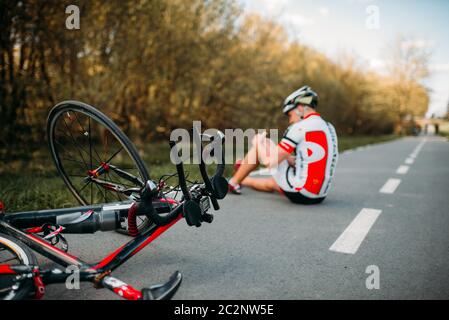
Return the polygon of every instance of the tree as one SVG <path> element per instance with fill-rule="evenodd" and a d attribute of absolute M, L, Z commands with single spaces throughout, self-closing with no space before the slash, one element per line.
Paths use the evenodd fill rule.
<path fill-rule="evenodd" d="M 335 124 L 339 134 L 367 134 L 390 133 L 395 125 L 398 132 L 406 115 L 424 115 L 428 102 L 428 90 L 419 83 L 428 73 L 427 65 L 428 55 L 424 50 L 403 39 L 399 41 L 391 52 L 390 76 L 381 76 L 364 70 L 356 58 L 348 55 L 336 62 L 297 40 L 290 40 L 282 26 L 275 21 L 252 14 L 245 14 L 237 2 L 225 0 L 181 0 L 99 1 L 77 0 L 73 3 L 79 7 L 81 15 L 81 30 L 69 30 L 65 28 L 65 6 L 64 2 L 33 0 L 23 1 L 3 0 L 0 9 L 0 150 L 21 150 L 31 155 L 31 149 L 43 145 L 44 126 L 48 112 L 56 102 L 69 99 L 80 100 L 98 107 L 116 122 L 138 144 L 167 137 L 174 128 L 191 126 L 192 120 L 202 120 L 203 127 L 228 128 L 286 128 L 286 122 L 280 110 L 284 98 L 294 90 L 306 84 L 312 86 L 320 95 L 319 110 L 327 120 Z"/>
<path fill-rule="evenodd" d="M 449 120 L 449 100 L 447 104 L 445 117 L 448 121 Z"/>
<path fill-rule="evenodd" d="M 429 71 L 428 64 L 430 56 L 430 52 L 422 45 L 422 41 L 417 41 L 416 39 L 399 36 L 393 46 L 391 51 L 391 55 L 388 66 L 391 77 L 395 80 L 394 89 L 394 102 L 397 107 L 395 108 L 396 112 L 395 131 L 398 133 L 402 131 L 404 118 L 412 116 L 423 116 L 428 108 L 428 95 L 425 88 L 418 83 L 429 76 Z"/>

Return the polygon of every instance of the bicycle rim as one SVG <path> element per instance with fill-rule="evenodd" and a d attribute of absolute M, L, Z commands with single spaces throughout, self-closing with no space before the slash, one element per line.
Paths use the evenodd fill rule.
<path fill-rule="evenodd" d="M 10 237 L 0 234 L 0 265 L 4 264 L 11 265 L 36 265 L 36 259 L 32 253 L 22 244 Z M 0 300 L 9 300 L 22 299 L 27 297 L 33 288 L 32 280 L 26 280 L 20 284 L 15 281 L 15 275 L 6 275 L 0 274 Z M 16 286 L 15 290 L 12 286 Z"/>
<path fill-rule="evenodd" d="M 149 179 L 148 173 L 134 146 L 122 131 L 107 117 L 97 109 L 79 102 L 72 101 L 61 103 L 54 107 L 49 116 L 47 131 L 51 152 L 58 172 L 71 192 L 80 204 L 84 205 L 114 202 L 120 202 L 132 200 L 132 196 L 114 190 L 107 184 L 120 186 L 125 189 L 140 188 L 141 184 L 131 182 L 119 175 L 117 169 L 125 172 L 139 179 L 142 184 Z M 142 216 L 137 220 L 139 230 L 149 227 L 151 223 L 147 217 Z M 122 232 L 126 233 L 127 224 L 125 219 L 122 224 Z M 103 171 L 98 177 L 91 173 L 97 170 Z M 104 171 L 103 167 L 109 169 Z M 97 183 L 102 180 L 102 184 Z"/>

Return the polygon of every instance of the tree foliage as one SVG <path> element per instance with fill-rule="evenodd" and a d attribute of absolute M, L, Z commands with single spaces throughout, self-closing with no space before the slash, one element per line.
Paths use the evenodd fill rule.
<path fill-rule="evenodd" d="M 350 58 L 337 63 L 318 52 L 296 41 L 290 41 L 281 25 L 253 14 L 244 14 L 236 2 L 221 0 L 204 0 L 72 1 L 81 11 L 81 29 L 68 31 L 65 27 L 65 4 L 59 1 L 27 0 L 20 1 L 2 0 L 0 7 L 0 130 L 2 146 L 19 147 L 34 142 L 43 142 L 45 118 L 50 108 L 59 101 L 70 99 L 80 100 L 98 107 L 111 117 L 138 142 L 164 138 L 176 127 L 190 127 L 193 120 L 202 120 L 204 127 L 229 128 L 258 128 L 285 127 L 285 120 L 280 112 L 282 100 L 293 90 L 305 84 L 312 86 L 320 95 L 319 111 L 344 134 L 367 134 L 390 133 L 398 127 L 406 116 L 422 116 L 428 107 L 428 90 L 418 83 L 426 75 L 425 58 L 414 48 L 401 48 L 392 59 L 391 75 L 387 77 L 364 71 Z"/>

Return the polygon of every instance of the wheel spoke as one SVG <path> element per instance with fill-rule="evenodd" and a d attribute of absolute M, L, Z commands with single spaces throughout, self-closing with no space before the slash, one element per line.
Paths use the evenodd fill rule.
<path fill-rule="evenodd" d="M 78 140 L 74 138 L 72 133 L 70 129 L 68 128 L 70 134 L 69 136 L 70 138 L 71 136 L 75 143 L 81 151 L 82 151 L 87 155 L 89 155 L 89 158 L 92 159 L 92 157 L 91 153 L 86 151 L 78 141 Z M 80 133 L 84 136 L 86 132 L 80 121 L 78 117 L 77 112 L 73 112 L 77 121 L 81 129 L 81 131 Z M 100 162 L 102 162 L 102 160 L 94 148 L 94 150 L 97 156 L 97 160 Z M 90 117 L 87 118 L 90 120 Z M 89 135 L 90 138 L 90 133 L 88 133 Z M 64 121 L 66 124 L 65 120 L 64 118 Z M 84 158 L 83 156 L 83 160 L 84 162 Z"/>
<path fill-rule="evenodd" d="M 134 156 L 134 150 L 127 143 L 126 139 L 124 140 L 121 131 L 117 134 L 103 118 L 101 114 L 81 107 L 76 104 L 64 106 L 52 121 L 53 125 L 51 138 L 55 146 L 53 156 L 60 161 L 60 173 L 64 175 L 66 181 L 76 197 L 82 202 L 91 204 L 121 201 L 128 198 L 122 190 L 140 187 L 142 181 L 148 178 L 146 171 L 142 171 L 140 160 L 138 156 Z M 137 218 L 137 223 L 140 230 L 150 222 L 146 216 L 141 216 Z M 98 180 L 89 178 L 89 170 L 98 170 Z M 113 188 L 108 188 L 108 184 L 115 185 L 119 191 L 114 191 Z M 104 165 L 101 163 L 110 164 L 110 168 Z M 5 259 L 10 257 L 2 254 Z M 129 175 L 130 180 L 126 179 Z"/>
<path fill-rule="evenodd" d="M 93 203 L 93 186 L 91 182 L 90 187 L 90 202 Z"/>
<path fill-rule="evenodd" d="M 91 132 L 91 121 L 89 116 L 88 119 L 88 134 L 90 159 L 90 167 L 91 171 L 93 169 L 92 158 L 92 149 Z M 94 202 L 93 201 L 93 187 L 91 183 L 90 188 L 90 203 Z"/>
<path fill-rule="evenodd" d="M 72 159 L 64 158 L 60 158 L 60 160 L 63 160 L 77 163 L 81 164 L 85 164 L 83 162 Z"/>
<path fill-rule="evenodd" d="M 13 260 L 18 260 L 18 258 L 14 256 L 12 258 L 2 261 L 2 264 Z"/>
<path fill-rule="evenodd" d="M 78 162 L 84 170 L 84 168 L 85 166 L 83 162 L 75 160 L 73 159 L 75 158 L 64 146 L 64 145 L 57 140 L 54 141 L 59 145 L 65 150 L 67 150 L 68 156 L 72 159 L 62 158 L 60 156 L 60 160 L 65 160 L 74 162 Z"/>
<path fill-rule="evenodd" d="M 113 154 L 106 162 L 106 163 L 110 163 L 111 160 L 116 157 L 121 150 L 123 150 L 123 147 L 120 147 L 120 149 L 113 153 Z"/>
<path fill-rule="evenodd" d="M 92 184 L 91 181 L 88 181 L 79 191 L 80 194 L 89 184 Z"/>
<path fill-rule="evenodd" d="M 82 178 L 86 178 L 88 176 L 86 175 L 81 175 L 69 174 L 70 177 Z"/>
<path fill-rule="evenodd" d="M 77 112 L 74 112 L 75 114 L 76 119 L 80 127 L 82 132 L 81 132 L 83 136 L 86 131 L 82 125 L 77 115 Z M 91 117 L 89 116 L 88 115 L 89 125 L 89 133 L 88 131 L 89 139 L 89 143 L 91 149 L 91 136 L 90 121 Z M 101 163 L 102 161 L 102 160 L 100 156 L 96 152 L 97 157 L 97 161 L 98 159 Z M 91 151 L 90 149 L 90 153 L 89 153 L 92 160 L 92 156 Z M 94 147 L 94 151 L 96 151 L 95 149 Z"/>
<path fill-rule="evenodd" d="M 69 131 L 70 135 L 75 143 L 77 146 L 78 144 L 77 140 L 73 137 L 73 136 L 64 118 L 63 120 L 64 122 L 68 131 Z M 89 169 L 87 164 L 86 161 L 85 161 L 81 151 L 79 151 L 84 149 L 80 148 L 79 147 L 78 151 L 81 157 L 83 162 L 87 169 Z"/>
<path fill-rule="evenodd" d="M 92 151 L 91 134 L 91 124 L 90 117 L 88 117 L 88 123 L 89 121 L 88 128 L 89 147 L 90 161 L 90 167 L 91 171 L 93 169 L 92 162 Z"/>
<path fill-rule="evenodd" d="M 118 192 L 111 192 L 115 194 L 118 199 L 118 201 L 122 201 L 122 199 L 120 197 Z M 109 174 L 109 172 L 107 172 L 106 175 L 108 178 L 109 176 L 110 182 L 114 183 L 114 182 L 111 178 Z"/>
<path fill-rule="evenodd" d="M 119 176 L 114 170 L 109 171 L 111 172 L 115 175 L 116 175 L 119 180 L 117 180 L 121 182 L 119 183 L 126 187 L 131 188 L 136 186 L 134 185 L 132 185 L 122 182 L 122 180 L 125 180 Z M 113 179 L 112 181 L 114 181 Z"/>
<path fill-rule="evenodd" d="M 99 193 L 100 196 L 104 196 L 105 201 L 107 202 L 106 194 L 106 190 L 105 189 L 101 189 L 97 184 L 93 183 L 93 184 L 97 189 Z"/>
<path fill-rule="evenodd" d="M 108 148 L 108 134 L 106 134 L 105 137 L 105 142 L 103 146 L 103 157 L 106 158 L 107 153 L 106 149 Z"/>

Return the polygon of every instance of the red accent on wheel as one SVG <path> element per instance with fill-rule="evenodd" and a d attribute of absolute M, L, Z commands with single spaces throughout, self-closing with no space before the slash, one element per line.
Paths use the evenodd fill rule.
<path fill-rule="evenodd" d="M 101 166 L 105 171 L 109 171 L 110 167 L 108 163 L 103 162 L 102 161 Z"/>

